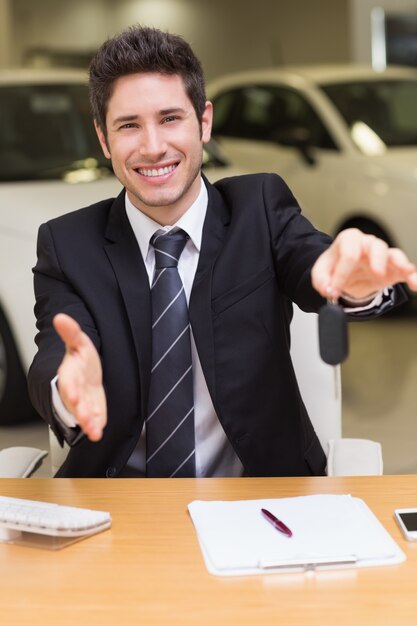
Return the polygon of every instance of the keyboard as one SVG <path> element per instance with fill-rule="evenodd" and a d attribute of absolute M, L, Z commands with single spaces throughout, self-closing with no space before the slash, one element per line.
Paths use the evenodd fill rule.
<path fill-rule="evenodd" d="M 0 496 L 0 539 L 15 536 L 17 531 L 57 537 L 79 537 L 88 536 L 109 528 L 111 524 L 111 515 L 107 512 L 93 510 L 38 501 Z"/>

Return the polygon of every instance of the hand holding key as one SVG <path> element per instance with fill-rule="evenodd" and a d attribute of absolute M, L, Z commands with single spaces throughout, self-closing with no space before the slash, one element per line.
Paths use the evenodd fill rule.
<path fill-rule="evenodd" d="M 411 290 L 417 291 L 417 268 L 400 249 L 390 248 L 385 242 L 372 235 L 366 234 L 357 229 L 352 228 L 340 232 L 332 244 L 317 260 L 312 269 L 312 283 L 315 289 L 325 298 L 337 299 L 343 294 L 355 298 L 362 299 L 389 286 L 402 282 L 406 282 Z"/>
<path fill-rule="evenodd" d="M 348 229 L 338 234 L 331 246 L 318 258 L 312 269 L 312 285 L 329 302 L 319 311 L 319 340 L 321 357 L 327 364 L 336 365 L 344 361 L 348 354 L 348 344 L 347 321 L 344 311 L 337 303 L 338 298 L 342 295 L 356 299 L 366 300 L 385 288 L 400 282 L 406 282 L 411 289 L 417 291 L 417 269 L 400 249 L 390 248 L 385 242 L 371 235 L 366 234 L 357 229 Z"/>

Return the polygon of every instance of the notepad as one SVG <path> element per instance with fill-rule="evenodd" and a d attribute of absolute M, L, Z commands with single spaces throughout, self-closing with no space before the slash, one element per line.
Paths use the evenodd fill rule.
<path fill-rule="evenodd" d="M 213 574 L 227 576 L 321 568 L 360 567 L 395 564 L 405 560 L 405 555 L 363 500 L 345 494 L 337 495 L 321 494 L 291 498 L 233 501 L 194 501 L 188 505 L 188 509 L 196 530 L 207 569 Z M 261 514 L 261 508 L 266 508 L 287 525 L 293 532 L 293 536 L 289 537 L 277 531 Z"/>

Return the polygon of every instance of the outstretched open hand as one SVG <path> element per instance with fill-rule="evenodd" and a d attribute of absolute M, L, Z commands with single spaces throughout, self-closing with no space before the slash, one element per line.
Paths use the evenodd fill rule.
<path fill-rule="evenodd" d="M 54 317 L 53 323 L 56 330 L 65 344 L 66 352 L 58 371 L 58 387 L 61 398 L 68 411 L 73 415 L 80 427 L 90 440 L 95 441 L 100 440 L 107 421 L 106 397 L 102 383 L 102 371 L 100 359 L 95 347 L 89 338 L 81 329 L 78 323 L 67 314 L 59 314 Z"/>

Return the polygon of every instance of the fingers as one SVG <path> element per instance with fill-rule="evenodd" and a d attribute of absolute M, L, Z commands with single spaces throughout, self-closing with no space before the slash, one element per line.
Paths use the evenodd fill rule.
<path fill-rule="evenodd" d="M 312 282 L 314 287 L 324 297 L 337 298 L 344 292 L 354 297 L 363 298 L 374 292 L 399 282 L 407 282 L 411 289 L 417 290 L 417 273 L 415 265 L 409 261 L 405 254 L 400 250 L 391 248 L 383 241 L 372 235 L 367 235 L 356 229 L 347 229 L 338 235 L 331 246 L 320 256 L 312 270 Z"/>
<path fill-rule="evenodd" d="M 361 258 L 361 245 L 355 230 L 350 229 L 341 234 L 334 242 L 334 257 L 333 270 L 332 274 L 328 276 L 327 291 L 329 297 L 335 298 L 339 297 L 350 278 L 352 273 L 357 266 Z"/>
<path fill-rule="evenodd" d="M 76 368 L 66 365 L 65 360 L 58 371 L 58 388 L 60 396 L 65 406 L 74 418 L 80 427 L 90 440 L 95 441 L 99 441 L 102 437 L 107 418 L 106 400 L 104 390 L 101 384 L 97 386 L 87 384 L 80 373 L 76 371 Z"/>
<path fill-rule="evenodd" d="M 58 387 L 61 398 L 65 406 L 74 418 L 78 425 L 91 441 L 99 441 L 102 437 L 104 428 L 107 420 L 106 415 L 106 402 L 104 392 L 100 392 L 96 398 L 92 395 L 82 391 L 78 392 L 77 387 L 73 385 L 71 390 L 62 375 L 58 380 Z"/>
<path fill-rule="evenodd" d="M 416 291 L 417 291 L 417 271 L 413 271 L 408 277 L 406 281 L 411 290 Z"/>
<path fill-rule="evenodd" d="M 74 415 L 80 427 L 91 441 L 99 441 L 102 437 L 104 428 L 106 424 L 106 416 L 105 399 L 100 397 L 95 398 L 93 399 L 84 397 L 80 400 L 75 408 L 75 413 Z"/>
<path fill-rule="evenodd" d="M 386 242 L 371 235 L 366 235 L 353 229 L 340 239 L 338 251 L 338 258 L 330 284 L 330 292 L 334 298 L 338 298 L 343 292 L 358 297 L 365 297 L 395 282 L 387 275 L 388 263 L 388 246 Z"/>
<path fill-rule="evenodd" d="M 362 240 L 363 242 L 363 246 L 361 252 L 361 257 L 364 257 L 368 259 L 370 270 L 377 276 L 383 277 L 386 273 L 387 269 L 389 248 L 386 242 L 371 235 L 365 235 Z"/>
<path fill-rule="evenodd" d="M 411 262 L 409 260 L 402 250 L 394 248 L 389 249 L 388 258 L 388 266 L 389 270 L 395 277 L 393 282 L 407 282 L 407 283 L 411 290 L 417 291 L 417 273 L 416 266 Z"/>

